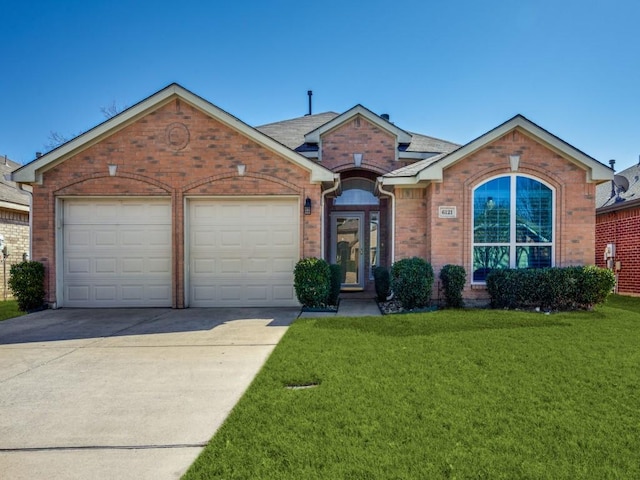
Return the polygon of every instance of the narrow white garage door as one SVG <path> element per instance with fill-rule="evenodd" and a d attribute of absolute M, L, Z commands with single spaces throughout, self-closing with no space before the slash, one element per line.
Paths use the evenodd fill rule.
<path fill-rule="evenodd" d="M 219 199 L 193 200 L 189 201 L 188 247 L 189 263 L 189 305 L 197 307 L 244 306 L 298 306 L 293 287 L 293 271 L 299 256 L 299 212 L 298 199 L 281 199 L 239 200 L 223 200 Z"/>
<path fill-rule="evenodd" d="M 171 307 L 171 206 L 169 200 L 133 199 L 75 199 L 63 201 L 63 266 L 63 307 Z"/>

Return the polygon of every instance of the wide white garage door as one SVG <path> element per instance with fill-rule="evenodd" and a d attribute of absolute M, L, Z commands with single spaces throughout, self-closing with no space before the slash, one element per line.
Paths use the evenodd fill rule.
<path fill-rule="evenodd" d="M 63 307 L 130 307 L 147 306 L 166 307 L 172 305 L 171 298 L 171 205 L 169 200 L 135 199 L 75 199 L 63 201 Z"/>
<path fill-rule="evenodd" d="M 293 287 L 293 270 L 299 258 L 299 208 L 297 199 L 286 199 L 232 200 L 210 199 L 189 201 L 188 252 L 189 259 L 189 305 L 197 307 L 244 306 L 298 306 Z"/>

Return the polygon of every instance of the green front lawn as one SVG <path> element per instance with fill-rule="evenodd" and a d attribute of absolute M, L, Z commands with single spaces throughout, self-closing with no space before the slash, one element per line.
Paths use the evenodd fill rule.
<path fill-rule="evenodd" d="M 5 301 L 0 301 L 0 321 L 20 316 L 26 313 L 19 311 L 17 301 L 13 300 L 7 300 Z"/>
<path fill-rule="evenodd" d="M 241 401 L 184 478 L 189 479 L 466 479 L 640 479 L 640 299 L 615 297 L 594 312 L 552 314 L 483 310 L 445 310 L 431 313 L 363 318 L 326 318 L 297 320 L 291 327 Z M 316 387 L 291 390 L 285 386 L 318 383 Z"/>

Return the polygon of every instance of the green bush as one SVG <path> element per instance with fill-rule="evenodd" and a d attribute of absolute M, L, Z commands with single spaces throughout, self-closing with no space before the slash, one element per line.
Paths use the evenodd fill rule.
<path fill-rule="evenodd" d="M 331 279 L 330 266 L 325 260 L 312 257 L 303 259 L 297 262 L 294 271 L 294 287 L 298 300 L 303 306 L 313 308 L 326 306 L 329 298 L 330 292 Z"/>
<path fill-rule="evenodd" d="M 559 311 L 589 309 L 605 300 L 615 284 L 615 276 L 611 271 L 593 266 L 533 269 L 494 269 L 487 276 L 487 287 L 491 300 L 491 304 L 494 308 L 525 309 L 536 308 Z"/>
<path fill-rule="evenodd" d="M 466 280 L 466 272 L 463 266 L 447 264 L 442 268 L 439 275 L 442 282 L 446 306 L 452 308 L 460 308 L 464 306 L 462 294 Z"/>
<path fill-rule="evenodd" d="M 587 305 L 590 307 L 603 303 L 612 291 L 615 285 L 615 274 L 610 270 L 593 266 L 583 266 L 583 274 L 577 283 L 576 288 L 577 301 L 581 304 Z"/>
<path fill-rule="evenodd" d="M 330 264 L 330 291 L 328 299 L 328 305 L 337 305 L 339 298 L 342 282 L 342 270 L 340 264 Z"/>
<path fill-rule="evenodd" d="M 45 294 L 44 287 L 44 265 L 36 261 L 26 261 L 12 265 L 10 271 L 10 276 L 8 285 L 16 299 L 20 310 L 25 312 L 41 308 L 43 306 Z"/>
<path fill-rule="evenodd" d="M 423 259 L 416 257 L 399 260 L 392 267 L 391 278 L 392 290 L 404 309 L 408 310 L 425 307 L 429 305 L 434 277 L 431 265 Z"/>
<path fill-rule="evenodd" d="M 380 266 L 375 266 L 373 272 L 377 302 L 385 302 L 390 294 L 390 275 L 389 271 L 386 267 Z"/>

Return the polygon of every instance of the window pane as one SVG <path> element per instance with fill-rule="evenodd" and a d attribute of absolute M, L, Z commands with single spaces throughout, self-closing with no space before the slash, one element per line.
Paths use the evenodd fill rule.
<path fill-rule="evenodd" d="M 351 178 L 343 181 L 342 186 L 342 194 L 334 199 L 334 205 L 379 205 L 379 198 L 375 196 L 374 191 L 375 187 L 375 183 L 370 180 L 362 178 Z"/>
<path fill-rule="evenodd" d="M 510 234 L 510 177 L 502 177 L 483 184 L 474 191 L 474 243 L 508 243 Z"/>
<path fill-rule="evenodd" d="M 551 267 L 551 246 L 544 246 L 540 247 L 532 246 L 520 246 L 516 248 L 516 268 L 542 268 Z"/>
<path fill-rule="evenodd" d="M 482 247 L 474 247 L 473 252 L 473 281 L 485 281 L 486 276 L 491 269 L 498 268 L 509 268 L 509 246 L 484 246 Z"/>
<path fill-rule="evenodd" d="M 517 191 L 516 210 L 516 242 L 521 243 L 547 243 L 552 241 L 552 190 L 541 183 L 532 179 L 523 177 L 517 177 L 516 184 Z"/>
<path fill-rule="evenodd" d="M 374 268 L 378 265 L 379 259 L 379 238 L 380 234 L 379 227 L 379 212 L 370 212 L 369 242 L 370 258 L 369 257 L 370 267 L 370 274 L 369 278 L 373 280 L 373 272 Z"/>

